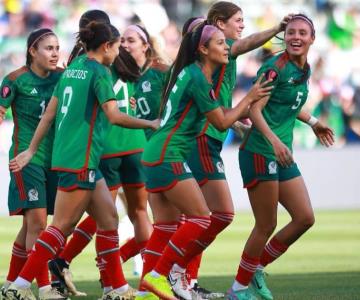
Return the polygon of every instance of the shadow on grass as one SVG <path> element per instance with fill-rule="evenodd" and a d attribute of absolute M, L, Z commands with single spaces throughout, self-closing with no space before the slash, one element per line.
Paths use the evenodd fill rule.
<path fill-rule="evenodd" d="M 290 274 L 271 275 L 267 277 L 268 286 L 272 291 L 275 300 L 346 300 L 360 300 L 360 270 L 359 272 L 327 273 Z M 233 281 L 233 277 L 229 276 L 204 276 L 199 280 L 201 285 L 214 291 L 226 291 L 231 285 Z M 94 281 L 83 281 L 76 284 L 79 290 L 87 292 L 88 296 L 79 298 L 85 300 L 94 300 L 99 298 L 101 294 L 100 286 L 98 282 Z M 132 286 L 136 287 L 139 281 L 133 279 L 128 281 Z"/>

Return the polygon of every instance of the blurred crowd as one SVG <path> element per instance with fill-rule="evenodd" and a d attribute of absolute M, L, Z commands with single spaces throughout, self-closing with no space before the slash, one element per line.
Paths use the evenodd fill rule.
<path fill-rule="evenodd" d="M 312 68 L 309 97 L 305 108 L 328 124 L 334 129 L 339 147 L 345 144 L 360 142 L 360 0 L 279 0 L 275 1 L 265 0 L 234 1 L 242 8 L 246 26 L 243 36 L 277 25 L 285 14 L 303 12 L 313 19 L 316 30 L 316 40 L 310 52 L 310 64 Z M 41 27 L 53 28 L 60 40 L 61 54 L 61 64 L 65 62 L 75 40 L 80 14 L 89 9 L 103 9 L 109 14 L 113 24 L 123 31 L 128 24 L 141 22 L 155 39 L 164 56 L 170 63 L 175 58 L 181 37 L 180 30 L 185 20 L 192 16 L 206 16 L 207 9 L 214 1 L 206 0 L 55 0 L 3 0 L 0 9 L 0 82 L 7 73 L 25 64 L 26 37 L 31 30 Z M 281 34 L 262 48 L 242 56 L 238 60 L 237 88 L 234 94 L 234 101 L 238 101 L 250 87 L 257 70 L 264 59 L 283 49 Z M 299 123 L 296 127 L 295 136 L 296 146 L 312 147 L 316 145 L 315 137 L 310 133 L 310 128 Z M 231 132 L 226 143 L 238 143 L 238 138 Z"/>

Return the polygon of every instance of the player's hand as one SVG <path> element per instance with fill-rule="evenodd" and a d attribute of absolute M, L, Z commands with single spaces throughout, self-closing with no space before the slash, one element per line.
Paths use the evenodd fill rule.
<path fill-rule="evenodd" d="M 250 130 L 251 126 L 252 125 L 249 125 L 245 124 L 240 121 L 235 121 L 231 127 L 240 138 L 244 138 L 244 137 L 249 130 Z"/>
<path fill-rule="evenodd" d="M 285 167 L 289 167 L 293 162 L 293 157 L 291 152 L 288 147 L 284 144 L 277 138 L 272 144 L 275 155 L 277 160 L 280 164 L 281 166 Z"/>
<path fill-rule="evenodd" d="M 9 162 L 9 167 L 10 171 L 15 172 L 17 172 L 21 170 L 29 163 L 33 156 L 33 153 L 28 149 L 19 154 Z"/>
<path fill-rule="evenodd" d="M 284 16 L 282 20 L 278 26 L 278 32 L 280 32 L 284 31 L 287 25 L 291 19 L 294 15 L 292 12 L 291 14 L 289 14 L 285 16 Z"/>
<path fill-rule="evenodd" d="M 160 127 L 160 123 L 161 121 L 160 119 L 156 119 L 149 122 L 151 122 L 149 129 L 150 128 L 155 131 L 156 130 Z"/>
<path fill-rule="evenodd" d="M 263 97 L 270 96 L 271 92 L 271 90 L 275 87 L 268 84 L 272 82 L 271 78 L 267 80 L 263 81 L 263 79 L 265 75 L 263 72 L 249 91 L 247 95 L 248 96 L 250 100 L 250 104 L 259 100 L 263 98 Z"/>
<path fill-rule="evenodd" d="M 137 103 L 135 98 L 133 97 L 131 97 L 129 101 L 131 109 L 135 111 L 137 106 Z"/>
<path fill-rule="evenodd" d="M 314 133 L 317 137 L 322 145 L 328 147 L 334 144 L 335 140 L 334 135 L 335 137 L 335 135 L 332 129 L 321 122 L 319 120 L 312 128 Z"/>
<path fill-rule="evenodd" d="M 2 106 L 0 106 L 0 124 L 2 123 L 5 118 L 6 108 Z"/>

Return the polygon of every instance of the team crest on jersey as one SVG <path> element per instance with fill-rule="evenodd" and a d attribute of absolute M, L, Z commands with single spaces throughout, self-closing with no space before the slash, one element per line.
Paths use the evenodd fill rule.
<path fill-rule="evenodd" d="M 215 101 L 217 100 L 216 97 L 215 93 L 213 89 L 211 89 L 209 93 L 210 98 Z"/>
<path fill-rule="evenodd" d="M 278 78 L 278 72 L 277 74 L 276 70 L 272 69 L 269 69 L 265 74 L 266 81 L 267 80 L 272 79 L 272 81 L 276 80 L 277 76 Z"/>
<path fill-rule="evenodd" d="M 277 165 L 276 161 L 271 161 L 268 166 L 268 170 L 269 174 L 276 174 L 277 172 Z"/>
<path fill-rule="evenodd" d="M 151 83 L 148 81 L 144 81 L 142 84 L 142 88 L 144 93 L 147 92 L 151 92 Z"/>
<path fill-rule="evenodd" d="M 225 172 L 223 163 L 219 161 L 219 162 L 216 163 L 216 166 L 219 173 L 224 173 Z"/>
<path fill-rule="evenodd" d="M 10 96 L 11 94 L 11 88 L 9 86 L 5 85 L 4 85 L 1 90 L 1 96 L 2 98 L 6 98 Z"/>
<path fill-rule="evenodd" d="M 32 189 L 30 189 L 28 193 L 29 201 L 38 201 L 39 199 L 38 191 L 34 188 Z"/>
<path fill-rule="evenodd" d="M 89 182 L 91 183 L 95 182 L 95 171 L 93 170 L 92 169 L 89 173 Z"/>

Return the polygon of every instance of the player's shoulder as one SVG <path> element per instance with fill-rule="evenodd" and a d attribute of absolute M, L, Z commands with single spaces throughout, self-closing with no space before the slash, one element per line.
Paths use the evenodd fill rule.
<path fill-rule="evenodd" d="M 265 61 L 260 69 L 261 74 L 263 71 L 265 74 L 265 78 L 268 79 L 272 78 L 270 79 L 276 80 L 280 75 L 286 71 L 286 65 L 287 65 L 289 61 L 289 57 L 287 53 L 285 51 L 284 53 L 278 54 L 273 56 Z"/>
<path fill-rule="evenodd" d="M 23 66 L 13 71 L 6 76 L 4 77 L 11 81 L 15 81 L 25 74 L 29 73 L 29 68 L 27 66 Z"/>
<path fill-rule="evenodd" d="M 211 85 L 206 78 L 203 72 L 198 64 L 194 63 L 184 69 L 184 70 L 187 69 L 187 71 L 190 81 L 191 79 L 192 84 L 198 86 L 198 87 Z"/>
<path fill-rule="evenodd" d="M 86 62 L 86 68 L 94 74 L 95 76 L 100 77 L 109 77 L 111 80 L 112 76 L 111 68 L 100 63 L 93 59 L 88 59 Z"/>
<path fill-rule="evenodd" d="M 153 60 L 150 67 L 153 71 L 158 72 L 164 73 L 168 72 L 169 68 L 170 68 L 169 65 L 168 65 L 157 59 Z"/>

